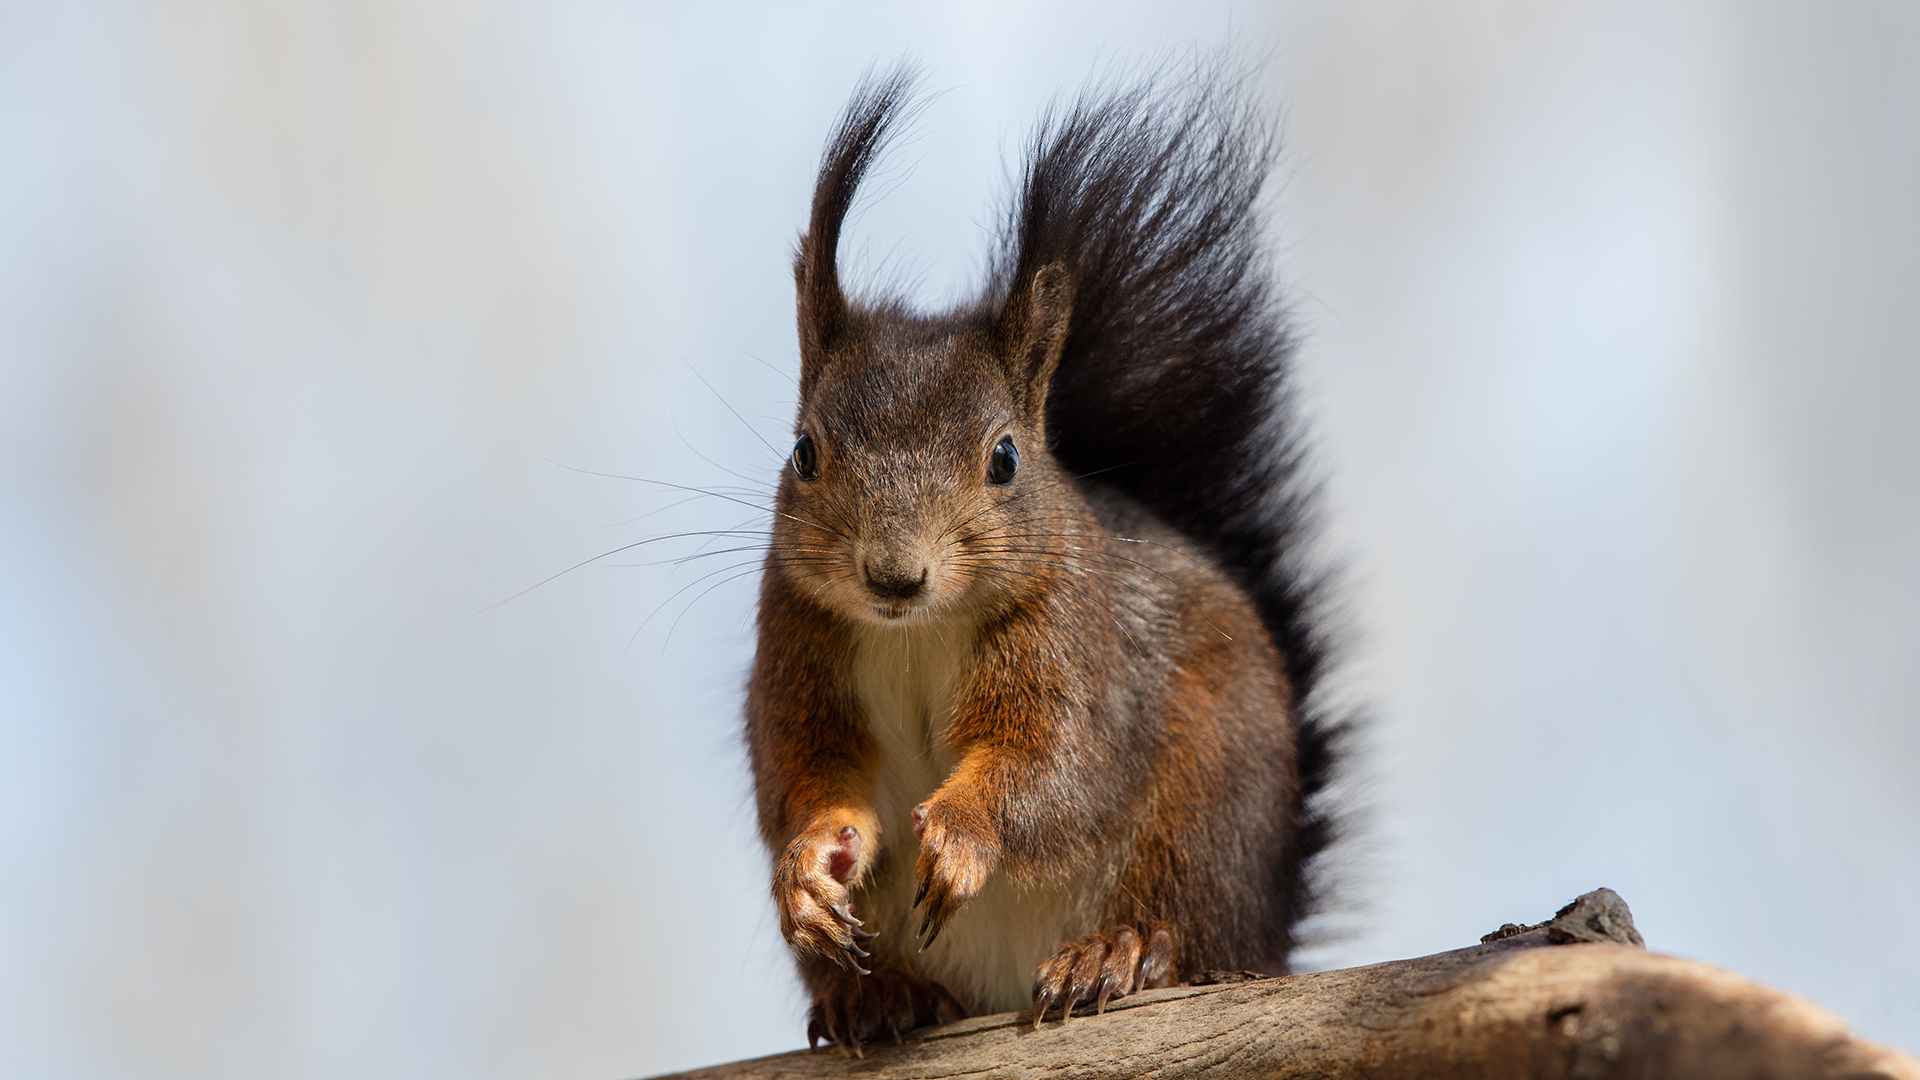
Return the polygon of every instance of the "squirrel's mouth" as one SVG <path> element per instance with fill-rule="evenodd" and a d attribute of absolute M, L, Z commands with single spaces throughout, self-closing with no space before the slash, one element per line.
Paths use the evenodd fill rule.
<path fill-rule="evenodd" d="M 884 601 L 868 596 L 861 605 L 861 614 L 870 621 L 883 624 L 918 624 L 931 619 L 938 619 L 947 607 L 936 598 L 922 595 L 911 598 L 900 598 Z"/>

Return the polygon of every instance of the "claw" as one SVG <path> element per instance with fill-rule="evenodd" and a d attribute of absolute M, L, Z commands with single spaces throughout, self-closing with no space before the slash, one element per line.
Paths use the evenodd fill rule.
<path fill-rule="evenodd" d="M 844 945 L 848 952 L 861 958 L 867 958 L 871 956 L 871 953 L 863 949 L 856 943 L 850 943 Z"/>
<path fill-rule="evenodd" d="M 1138 989 L 1138 974 L 1143 952 L 1140 936 L 1132 926 L 1120 925 L 1108 931 L 1114 946 L 1107 965 L 1108 983 L 1102 992 L 1102 1008 L 1107 997 L 1123 997 Z"/>
<path fill-rule="evenodd" d="M 1104 966 L 1111 952 L 1111 943 L 1097 935 L 1090 935 L 1082 940 L 1081 951 L 1068 974 L 1067 1005 L 1069 1017 L 1074 1005 L 1085 1003 L 1093 998 L 1102 979 Z"/>
<path fill-rule="evenodd" d="M 851 927 L 858 927 L 863 925 L 862 921 L 854 917 L 847 909 L 847 905 L 843 903 L 829 905 L 828 910 L 840 921 L 844 924 Z"/>
<path fill-rule="evenodd" d="M 830 1045 L 837 1044 L 840 1040 L 836 1026 L 833 1022 L 832 1013 L 827 1011 L 821 1018 L 821 1025 L 826 1040 Z"/>
<path fill-rule="evenodd" d="M 1062 1005 L 1064 1023 L 1072 1011 L 1073 999 L 1067 988 L 1067 981 L 1080 956 L 1080 951 L 1071 943 L 1067 943 L 1036 971 L 1034 980 L 1035 1026 L 1039 1027 L 1049 1008 L 1056 1002 Z"/>
<path fill-rule="evenodd" d="M 1176 944 L 1170 927 L 1156 925 L 1150 934 L 1142 960 L 1138 982 L 1140 989 L 1153 989 L 1176 985 L 1179 981 L 1175 961 Z"/>
<path fill-rule="evenodd" d="M 826 1046 L 845 1057 L 863 1058 L 866 1045 L 902 1044 L 915 1027 L 958 1020 L 961 1011 L 950 995 L 936 983 L 924 983 L 895 971 L 881 969 L 870 978 L 856 980 L 844 975 L 825 973 L 816 982 L 817 997 L 808 1016 L 810 1047 Z"/>
<path fill-rule="evenodd" d="M 910 910 L 918 908 L 924 899 L 928 891 L 928 884 L 924 879 L 918 883 L 914 897 L 910 906 Z"/>
<path fill-rule="evenodd" d="M 857 941 L 865 941 L 874 939 L 878 936 L 877 932 L 867 932 L 856 927 L 849 930 L 850 936 Z"/>
<path fill-rule="evenodd" d="M 923 952 L 932 945 L 939 936 L 945 924 L 933 924 L 931 914 L 922 922 L 918 936 L 922 939 L 918 951 Z"/>
<path fill-rule="evenodd" d="M 1106 1012 L 1106 1003 L 1117 997 L 1122 997 L 1133 992 L 1133 966 L 1140 958 L 1140 940 L 1136 937 L 1131 946 L 1131 951 L 1127 951 L 1127 942 L 1122 942 L 1106 960 L 1106 970 L 1100 971 L 1100 986 L 1094 990 L 1094 1016 Z"/>
<path fill-rule="evenodd" d="M 1034 997 L 1035 1006 L 1034 1011 L 1034 1028 L 1039 1028 L 1046 1012 L 1055 999 L 1055 990 L 1050 986 L 1037 988 Z"/>

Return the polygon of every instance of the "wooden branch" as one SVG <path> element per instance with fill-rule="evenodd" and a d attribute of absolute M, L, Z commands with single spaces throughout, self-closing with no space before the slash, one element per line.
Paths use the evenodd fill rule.
<path fill-rule="evenodd" d="M 1580 898 L 1545 924 L 1503 927 L 1473 947 L 1411 960 L 1276 979 L 1209 973 L 1218 983 L 1146 992 L 1110 1004 L 1105 1014 L 1032 1025 L 1030 1012 L 979 1017 L 914 1033 L 902 1046 L 870 1047 L 858 1058 L 836 1051 L 800 1051 L 677 1075 L 702 1080 L 821 1078 L 1045 1077 L 1056 1080 L 1152 1076 L 1370 1078 L 1531 1077 L 1600 1080 L 1604 1078 L 1878 1078 L 1920 1080 L 1920 1059 L 1855 1037 L 1839 1019 L 1805 1000 L 1696 962 L 1645 952 L 1624 901 L 1604 888 Z"/>

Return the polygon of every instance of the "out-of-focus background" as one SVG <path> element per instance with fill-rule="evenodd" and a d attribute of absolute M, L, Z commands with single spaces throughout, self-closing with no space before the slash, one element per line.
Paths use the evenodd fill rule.
<path fill-rule="evenodd" d="M 10 1077 L 628 1077 L 799 1046 L 802 1005 L 771 917 L 736 727 L 751 639 L 752 551 L 674 566 L 699 540 L 638 547 L 510 597 L 579 561 L 656 534 L 755 522 L 756 509 L 596 472 L 723 490 L 753 505 L 787 442 L 795 362 L 788 263 L 823 136 L 863 68 L 916 54 L 939 92 L 858 215 L 850 261 L 937 304 L 974 281 L 1012 161 L 1039 107 L 1091 76 L 1231 39 L 1265 55 L 1290 136 L 1273 219 L 1306 342 L 1300 358 L 1355 640 L 1345 685 L 1376 717 L 1349 796 L 1364 809 L 1308 966 L 1346 965 L 1449 949 L 1605 883 L 1630 900 L 1649 943 L 1806 994 L 1883 1041 L 1920 1048 L 1920 399 L 1920 16 L 1911 4 L 1251 4 L 655 5 L 629 1 L 117 2 L 0 3 L 0 1072 Z"/>

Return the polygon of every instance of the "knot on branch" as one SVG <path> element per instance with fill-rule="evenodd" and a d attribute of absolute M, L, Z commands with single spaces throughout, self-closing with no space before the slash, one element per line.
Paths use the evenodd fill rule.
<path fill-rule="evenodd" d="M 1548 944 L 1561 945 L 1576 942 L 1610 943 L 1645 948 L 1644 941 L 1634 925 L 1630 911 L 1624 900 L 1611 889 L 1603 887 L 1585 894 L 1563 907 L 1549 921 L 1530 925 L 1508 923 L 1479 939 L 1484 945 L 1545 929 Z"/>

